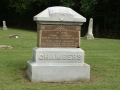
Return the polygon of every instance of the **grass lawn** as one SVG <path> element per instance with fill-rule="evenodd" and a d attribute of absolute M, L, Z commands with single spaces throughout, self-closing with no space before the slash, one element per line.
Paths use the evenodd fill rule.
<path fill-rule="evenodd" d="M 91 66 L 91 77 L 90 81 L 85 82 L 63 83 L 31 83 L 26 75 L 25 71 L 27 67 L 27 63 L 26 62 L 32 58 L 32 50 L 35 46 L 36 48 L 36 39 L 37 33 L 35 32 L 24 30 L 18 29 L 14 29 L 10 28 L 6 31 L 3 31 L 1 27 L 0 30 L 0 45 L 8 45 L 13 47 L 12 49 L 6 48 L 5 49 L 1 48 L 0 49 L 0 90 L 120 90 L 120 44 L 120 40 L 111 39 L 107 39 L 95 38 L 95 40 L 83 40 L 85 39 L 81 38 L 81 47 L 85 52 L 85 62 Z M 10 36 L 11 34 L 15 34 L 19 35 L 20 38 L 9 38 L 9 34 Z"/>

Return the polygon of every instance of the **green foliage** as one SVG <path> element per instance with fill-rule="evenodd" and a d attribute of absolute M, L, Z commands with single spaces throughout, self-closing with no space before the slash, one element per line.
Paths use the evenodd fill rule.
<path fill-rule="evenodd" d="M 22 14 L 33 9 L 34 7 L 32 5 L 34 4 L 38 6 L 41 7 L 42 5 L 49 6 L 50 4 L 53 3 L 53 2 L 55 3 L 56 2 L 57 2 L 57 0 L 53 0 L 53 2 L 49 0 L 10 0 L 10 2 L 9 5 L 10 7 L 15 8 L 16 12 L 18 12 L 18 13 L 22 13 Z M 54 2 L 54 1 L 56 1 Z"/>
<path fill-rule="evenodd" d="M 60 5 L 68 7 L 71 7 L 75 5 L 75 0 L 60 0 Z"/>
<path fill-rule="evenodd" d="M 13 8 L 15 8 L 16 12 L 23 13 L 27 10 L 30 10 L 30 6 L 29 6 L 32 1 L 33 0 L 10 0 L 9 6 Z"/>
<path fill-rule="evenodd" d="M 80 10 L 86 15 L 88 15 L 94 12 L 94 6 L 98 3 L 97 0 L 82 0 L 80 1 L 81 5 Z"/>

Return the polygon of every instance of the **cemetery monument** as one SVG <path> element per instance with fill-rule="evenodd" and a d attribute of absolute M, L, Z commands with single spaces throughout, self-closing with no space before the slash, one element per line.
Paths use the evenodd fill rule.
<path fill-rule="evenodd" d="M 93 32 L 93 18 L 90 18 L 89 22 L 88 31 L 85 37 L 87 39 L 94 39 Z"/>
<path fill-rule="evenodd" d="M 7 30 L 6 22 L 4 20 L 3 23 L 3 30 Z"/>
<path fill-rule="evenodd" d="M 37 47 L 33 48 L 32 56 L 32 60 L 28 61 L 27 62 L 28 67 L 27 70 L 27 74 L 31 81 L 34 82 L 72 82 L 89 80 L 90 78 L 90 65 L 86 64 L 84 61 L 84 52 L 80 47 L 80 38 L 81 26 L 85 21 L 86 23 L 86 18 L 85 18 L 70 8 L 57 6 L 55 7 L 50 7 L 46 9 L 37 15 L 32 19 L 37 22 Z"/>

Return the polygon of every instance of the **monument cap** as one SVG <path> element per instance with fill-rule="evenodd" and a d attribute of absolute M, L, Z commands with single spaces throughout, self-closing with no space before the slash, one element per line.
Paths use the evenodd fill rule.
<path fill-rule="evenodd" d="M 33 20 L 36 21 L 42 21 L 40 22 L 44 21 L 42 22 L 47 21 L 48 22 L 49 21 L 61 22 L 59 21 L 67 22 L 81 22 L 79 23 L 84 22 L 86 22 L 86 18 L 85 18 L 81 15 L 76 12 L 70 8 L 66 7 L 59 6 L 55 6 L 53 7 L 49 7 L 40 13 L 33 17 Z"/>

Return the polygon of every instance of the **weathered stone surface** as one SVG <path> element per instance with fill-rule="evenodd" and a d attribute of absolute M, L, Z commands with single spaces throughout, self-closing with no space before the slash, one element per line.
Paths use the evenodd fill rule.
<path fill-rule="evenodd" d="M 78 25 L 74 26 L 76 25 L 40 25 L 37 27 L 40 27 L 39 30 L 52 30 L 57 31 L 55 30 L 59 31 L 64 30 L 70 31 L 71 30 L 74 31 L 72 30 L 79 31 L 81 30 L 81 27 Z"/>
<path fill-rule="evenodd" d="M 80 47 L 80 31 L 81 27 L 79 26 L 62 25 L 39 25 L 38 28 L 38 45 L 36 46 L 41 47 L 73 47 L 75 48 Z"/>

